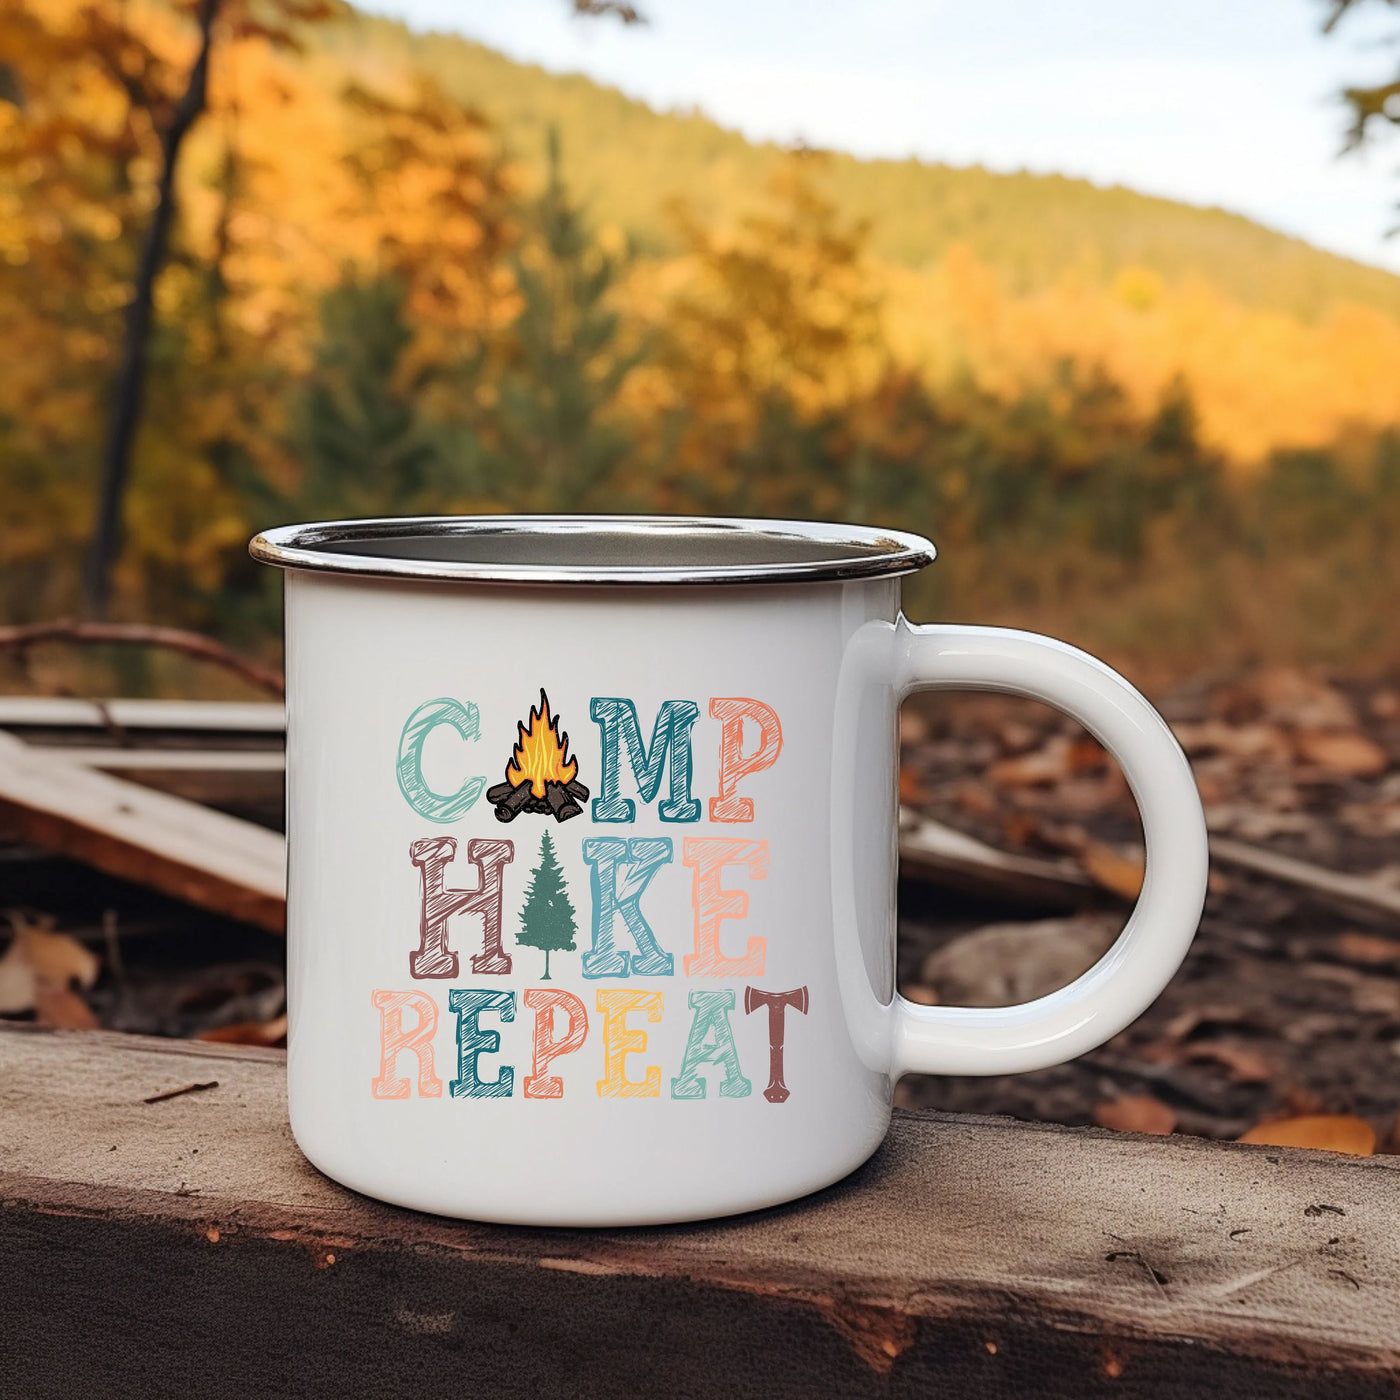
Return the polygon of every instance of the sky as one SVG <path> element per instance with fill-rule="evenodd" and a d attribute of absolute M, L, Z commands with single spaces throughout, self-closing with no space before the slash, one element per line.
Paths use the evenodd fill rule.
<path fill-rule="evenodd" d="M 1058 172 L 1242 213 L 1326 248 L 1400 271 L 1400 239 L 1383 236 L 1400 218 L 1400 144 L 1338 159 L 1345 118 L 1336 94 L 1342 85 L 1389 77 L 1400 55 L 1384 42 L 1384 6 L 1365 6 L 1328 38 L 1320 34 L 1324 0 L 679 0 L 637 0 L 649 23 L 639 26 L 573 18 L 568 0 L 370 0 L 366 7 L 404 19 L 416 28 L 459 32 L 519 59 L 562 72 L 581 72 L 662 109 L 695 107 L 753 138 L 806 143 L 867 156 L 908 157 L 1009 171 Z"/>

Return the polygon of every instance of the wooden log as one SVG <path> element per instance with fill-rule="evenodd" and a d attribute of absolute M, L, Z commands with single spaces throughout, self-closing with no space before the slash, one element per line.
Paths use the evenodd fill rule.
<path fill-rule="evenodd" d="M 943 824 L 905 808 L 900 813 L 900 876 L 970 893 L 1051 910 L 1070 911 L 1092 901 L 1097 887 L 1076 863 L 1006 853 Z"/>
<path fill-rule="evenodd" d="M 304 1163 L 287 1132 L 281 1052 L 106 1035 L 0 1029 L 0 1318 L 6 1395 L 140 1395 L 454 1396 L 867 1396 L 1034 1397 L 1259 1395 L 1275 1400 L 1393 1396 L 1400 1374 L 1400 1168 L 1395 1161 L 898 1112 L 884 1148 L 850 1179 L 802 1202 L 726 1222 L 621 1231 L 515 1229 L 449 1221 L 381 1205 L 336 1186 Z"/>
<path fill-rule="evenodd" d="M 497 802 L 495 808 L 495 815 L 500 822 L 510 822 L 522 811 L 532 804 L 531 788 L 528 783 L 522 782 Z"/>
<path fill-rule="evenodd" d="M 551 813 L 557 821 L 562 822 L 580 814 L 581 808 L 564 785 L 550 780 L 545 785 L 545 798 Z"/>
<path fill-rule="evenodd" d="M 185 800 L 50 757 L 8 735 L 0 734 L 0 831 L 205 908 L 278 932 L 285 928 L 285 843 L 277 833 Z"/>
<path fill-rule="evenodd" d="M 1210 842 L 1211 857 L 1215 862 L 1267 877 L 1301 890 L 1355 918 L 1385 924 L 1394 924 L 1400 917 L 1400 886 L 1381 875 L 1357 875 L 1330 870 L 1312 863 L 1226 837 L 1212 836 Z"/>

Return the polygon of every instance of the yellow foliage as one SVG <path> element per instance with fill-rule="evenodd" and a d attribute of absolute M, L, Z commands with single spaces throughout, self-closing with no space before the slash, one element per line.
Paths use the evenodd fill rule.
<path fill-rule="evenodd" d="M 1311 323 L 1286 312 L 1241 305 L 1198 277 L 1173 286 L 1148 269 L 1125 268 L 1108 288 L 1068 274 L 1039 293 L 1019 296 L 1006 292 L 995 272 L 965 246 L 956 246 L 933 270 L 917 271 L 885 265 L 881 268 L 887 340 L 896 359 L 919 369 L 934 387 L 970 372 L 981 385 L 1009 397 L 1043 382 L 1065 359 L 1097 367 L 1126 390 L 1138 411 L 1148 414 L 1174 381 L 1188 385 L 1199 415 L 1203 441 L 1248 468 L 1275 448 L 1326 445 L 1349 427 L 1381 428 L 1400 422 L 1400 320 L 1357 303 L 1336 303 L 1321 320 Z"/>

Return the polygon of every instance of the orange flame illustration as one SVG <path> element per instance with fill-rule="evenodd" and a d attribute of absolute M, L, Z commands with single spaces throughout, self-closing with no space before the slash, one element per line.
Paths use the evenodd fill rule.
<path fill-rule="evenodd" d="M 529 780 L 532 795 L 537 798 L 545 797 L 545 783 L 551 781 L 565 785 L 577 775 L 577 761 L 568 757 L 568 735 L 559 733 L 557 717 L 551 717 L 547 696 L 542 689 L 540 707 L 531 709 L 528 726 L 523 722 L 519 724 L 519 738 L 505 770 L 505 777 L 515 788 Z"/>

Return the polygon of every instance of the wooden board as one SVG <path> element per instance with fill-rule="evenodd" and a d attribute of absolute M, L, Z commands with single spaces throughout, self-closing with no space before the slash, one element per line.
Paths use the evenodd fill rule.
<path fill-rule="evenodd" d="M 1400 1177 L 1395 1159 L 1348 1160 L 1317 1154 L 898 1112 L 885 1148 L 849 1180 L 805 1201 L 726 1222 L 630 1231 L 524 1230 L 448 1221 L 380 1205 L 335 1186 L 303 1162 L 288 1134 L 281 1053 L 112 1036 L 0 1029 L 0 1345 L 7 1395 L 516 1397 L 796 1396 L 1309 1396 L 1390 1397 L 1400 1381 Z M 218 1087 L 148 1104 L 166 1090 L 214 1080 Z"/>
<path fill-rule="evenodd" d="M 1093 901 L 1097 887 L 1077 864 L 1064 860 L 1050 860 L 1004 852 L 957 830 L 904 807 L 900 812 L 900 876 L 971 893 L 1052 910 L 1071 910 Z"/>
<path fill-rule="evenodd" d="M 37 746 L 70 752 L 75 762 L 132 778 L 161 791 L 269 820 L 279 807 L 285 711 L 281 704 L 15 697 L 0 697 L 0 730 L 12 730 Z M 1076 862 L 1004 852 L 906 808 L 900 814 L 901 873 L 905 878 L 1046 910 L 1071 910 L 1103 895 Z M 1367 921 L 1393 922 L 1400 913 L 1400 889 L 1382 877 L 1337 872 L 1267 849 L 1217 835 L 1210 839 L 1215 863 L 1249 871 L 1294 887 Z M 186 764 L 173 756 L 178 753 L 192 755 Z"/>
<path fill-rule="evenodd" d="M 65 697 L 0 696 L 0 729 L 175 730 L 236 733 L 279 734 L 285 730 L 285 709 L 280 703 L 124 699 L 94 700 Z"/>
<path fill-rule="evenodd" d="M 275 931 L 285 928 L 285 843 L 279 834 L 175 796 L 52 757 L 0 732 L 0 832 L 59 853 L 207 909 Z"/>
<path fill-rule="evenodd" d="M 285 771 L 285 754 L 282 748 L 271 749 L 155 748 L 126 747 L 58 746 L 30 743 L 30 749 L 57 762 L 122 774 L 174 772 L 223 772 L 245 774 L 276 774 L 280 777 Z"/>

